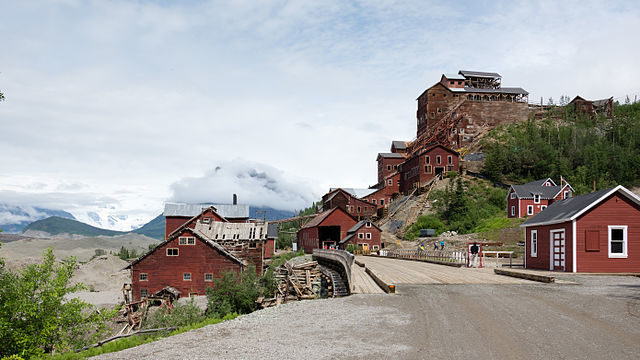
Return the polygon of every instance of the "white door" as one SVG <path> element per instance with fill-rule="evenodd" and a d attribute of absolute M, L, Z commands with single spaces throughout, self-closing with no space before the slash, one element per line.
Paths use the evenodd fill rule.
<path fill-rule="evenodd" d="M 565 248 L 565 230 L 564 229 L 560 230 L 551 230 L 550 235 L 550 270 L 555 271 L 565 271 L 565 257 L 566 253 Z"/>

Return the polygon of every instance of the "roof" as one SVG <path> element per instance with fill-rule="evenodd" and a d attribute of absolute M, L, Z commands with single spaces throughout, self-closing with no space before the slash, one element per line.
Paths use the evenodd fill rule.
<path fill-rule="evenodd" d="M 474 77 L 495 78 L 501 78 L 501 75 L 497 73 L 493 72 L 481 72 L 477 71 L 459 70 L 459 74 L 465 77 Z"/>
<path fill-rule="evenodd" d="M 268 224 L 267 233 L 267 238 L 271 239 L 272 238 L 277 238 L 278 236 L 278 224 L 276 223 L 270 223 Z"/>
<path fill-rule="evenodd" d="M 612 98 L 607 98 L 609 99 L 605 99 L 595 100 L 592 102 L 594 106 L 602 106 L 606 105 L 609 101 L 612 101 Z"/>
<path fill-rule="evenodd" d="M 463 75 L 459 74 L 451 73 L 447 73 L 443 74 L 443 76 L 448 79 L 455 80 L 466 80 L 466 79 Z"/>
<path fill-rule="evenodd" d="M 628 198 L 640 206 L 640 198 L 624 187 L 620 185 L 616 187 L 602 190 L 570 198 L 553 203 L 544 210 L 523 223 L 521 227 L 555 224 L 574 220 L 616 192 Z"/>
<path fill-rule="evenodd" d="M 495 89 L 478 88 L 468 87 L 462 88 L 449 88 L 447 89 L 453 92 L 475 93 L 498 94 L 519 94 L 528 95 L 528 92 L 522 88 L 516 87 L 503 87 Z"/>
<path fill-rule="evenodd" d="M 373 226 L 379 230 L 381 231 L 381 229 L 372 222 L 369 220 L 361 220 L 348 230 L 347 229 L 347 233 L 350 233 L 355 232 L 363 226 L 368 222 Z"/>
<path fill-rule="evenodd" d="M 350 240 L 355 237 L 356 233 L 352 233 L 348 235 L 338 243 L 340 244 L 344 244 L 344 243 L 349 241 Z"/>
<path fill-rule="evenodd" d="M 365 188 L 366 189 L 358 188 L 332 188 L 331 187 L 330 192 L 332 192 L 339 189 L 343 190 L 353 196 L 357 198 L 363 198 L 367 196 L 376 191 L 377 191 L 377 189 L 373 189 Z M 332 197 L 336 195 L 332 195 L 329 199 L 334 198 Z"/>
<path fill-rule="evenodd" d="M 399 141 L 395 140 L 393 141 L 392 142 L 392 147 L 395 147 L 396 149 L 403 150 L 407 148 L 405 141 Z"/>
<path fill-rule="evenodd" d="M 544 183 L 550 180 L 554 185 L 554 186 L 556 185 L 554 181 L 550 178 L 543 178 L 545 179 L 541 179 L 524 184 L 524 185 L 539 186 L 543 186 Z"/>
<path fill-rule="evenodd" d="M 223 255 L 240 264 L 244 266 L 244 263 L 239 259 L 228 251 L 221 245 L 213 241 L 208 239 L 203 233 L 195 229 L 186 228 L 183 230 L 192 232 L 194 236 L 204 242 L 204 243 L 217 250 Z M 183 232 L 174 232 L 172 236 L 171 236 L 161 243 L 146 253 L 139 257 L 127 266 L 124 268 L 127 269 L 132 268 L 133 266 L 141 261 L 148 256 L 155 252 L 163 246 L 174 239 L 179 236 Z"/>
<path fill-rule="evenodd" d="M 404 157 L 402 154 L 396 153 L 378 153 L 378 157 L 387 158 L 404 159 Z"/>
<path fill-rule="evenodd" d="M 250 218 L 250 206 L 243 204 L 236 205 L 205 203 L 192 204 L 184 203 L 174 203 L 166 202 L 163 216 L 167 217 L 170 216 L 193 217 L 201 213 L 203 209 L 213 206 L 215 207 L 217 213 L 224 218 Z"/>
<path fill-rule="evenodd" d="M 512 185 L 512 187 L 519 198 L 533 198 L 534 194 L 539 194 L 542 199 L 552 199 L 562 190 L 563 186 L 546 186 L 525 184 L 523 185 Z"/>
<path fill-rule="evenodd" d="M 331 209 L 320 213 L 308 223 L 300 229 L 310 228 L 318 226 L 332 213 L 335 211 L 341 211 L 348 216 L 352 218 L 354 218 L 353 217 L 340 207 L 335 207 Z"/>

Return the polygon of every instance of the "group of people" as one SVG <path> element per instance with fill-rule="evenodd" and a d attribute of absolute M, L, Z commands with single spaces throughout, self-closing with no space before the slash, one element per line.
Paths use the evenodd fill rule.
<path fill-rule="evenodd" d="M 437 249 L 443 250 L 445 245 L 444 241 L 440 241 L 439 243 L 436 241 L 434 241 L 433 243 L 434 249 L 432 250 L 439 250 Z M 425 249 L 424 243 L 422 243 L 419 245 L 419 249 L 420 251 L 424 251 Z M 438 243 L 439 245 L 441 247 L 438 247 Z"/>

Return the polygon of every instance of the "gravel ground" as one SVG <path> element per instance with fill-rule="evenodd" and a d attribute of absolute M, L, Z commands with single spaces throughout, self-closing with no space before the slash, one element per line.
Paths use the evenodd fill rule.
<path fill-rule="evenodd" d="M 98 359 L 146 359 L 167 358 L 190 359 L 232 359 L 351 358 L 383 359 L 390 358 L 408 358 L 539 359 L 543 358 L 566 359 L 638 359 L 640 347 L 640 277 L 567 275 L 567 279 L 580 285 L 543 284 L 521 285 L 402 285 L 396 295 L 355 295 L 344 298 L 297 302 L 263 310 L 223 323 L 210 326 L 116 353 L 101 355 Z"/>

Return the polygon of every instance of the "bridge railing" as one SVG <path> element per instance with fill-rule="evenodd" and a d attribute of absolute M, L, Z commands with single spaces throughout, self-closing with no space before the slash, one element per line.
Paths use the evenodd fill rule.
<path fill-rule="evenodd" d="M 354 255 L 346 251 L 342 250 L 335 250 L 313 249 L 313 259 L 321 261 L 328 261 L 339 264 L 344 270 L 346 278 L 347 286 L 350 292 L 352 283 L 351 280 L 351 267 L 355 259 Z"/>
<path fill-rule="evenodd" d="M 400 249 L 396 250 L 380 250 L 380 256 L 409 259 L 426 260 L 451 263 L 457 264 L 466 265 L 467 261 L 467 252 L 462 250 L 427 250 L 405 249 Z"/>

